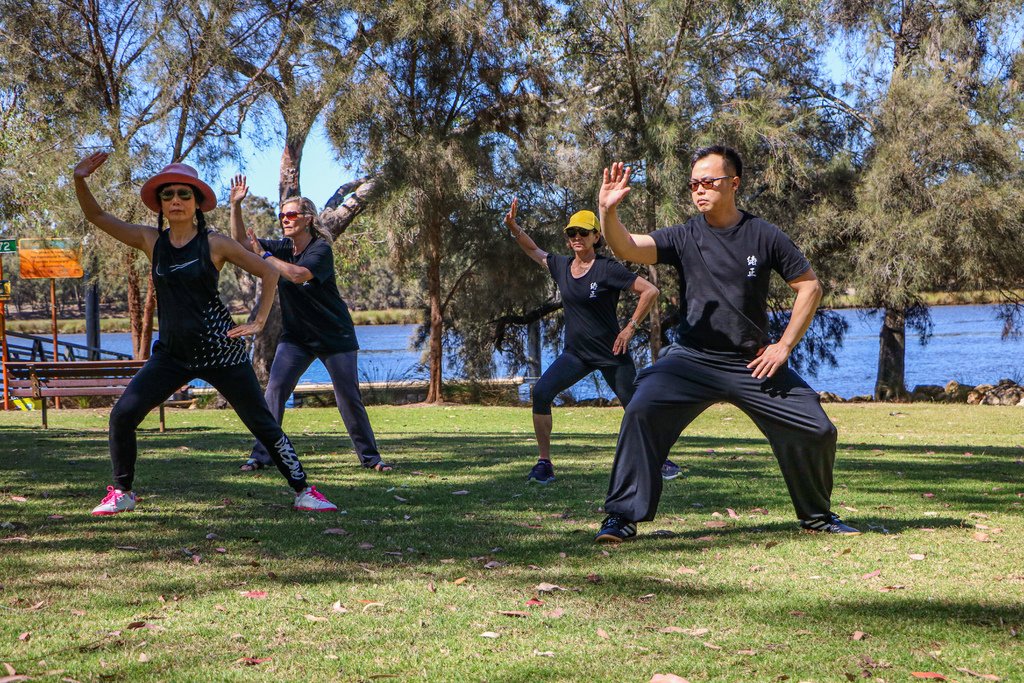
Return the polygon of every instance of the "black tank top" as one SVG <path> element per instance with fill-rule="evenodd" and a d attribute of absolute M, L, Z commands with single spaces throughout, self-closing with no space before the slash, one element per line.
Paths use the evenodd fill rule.
<path fill-rule="evenodd" d="M 229 311 L 219 297 L 218 288 L 219 274 L 210 257 L 209 236 L 207 231 L 201 231 L 184 246 L 177 248 L 170 243 L 169 228 L 160 232 L 153 251 L 152 273 L 157 295 L 159 334 L 153 350 L 165 352 L 193 369 L 234 366 L 248 361 L 244 341 L 239 338 L 233 339 L 226 336 L 227 330 L 234 326 Z"/>

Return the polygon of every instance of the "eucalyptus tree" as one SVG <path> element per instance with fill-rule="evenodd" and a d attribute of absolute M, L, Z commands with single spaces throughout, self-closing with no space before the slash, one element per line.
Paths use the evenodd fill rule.
<path fill-rule="evenodd" d="M 1020 318 L 1017 294 L 1024 279 L 1024 248 L 1020 239 L 1024 209 L 1021 156 L 1020 95 L 1015 83 L 1020 71 L 1020 39 L 1006 33 L 1021 10 L 1021 2 L 842 0 L 831 5 L 831 20 L 842 27 L 852 49 L 871 57 L 852 73 L 846 100 L 830 95 L 838 110 L 846 112 L 851 126 L 850 156 L 856 174 L 847 196 L 821 203 L 813 222 L 822 240 L 835 242 L 847 257 L 846 280 L 860 304 L 883 311 L 875 394 L 879 400 L 905 399 L 906 328 L 917 329 L 924 343 L 930 332 L 930 316 L 921 294 L 933 290 L 983 289 L 1003 292 L 1008 333 L 1016 330 Z"/>
<path fill-rule="evenodd" d="M 226 49 L 255 40 L 272 18 L 290 14 L 298 2 L 290 0 L 268 10 L 252 4 L 218 0 L 169 4 L 146 0 L 87 1 L 3 0 L 0 13 L 0 70 L 5 88 L 14 87 L 22 94 L 22 105 L 62 133 L 58 142 L 42 149 L 68 170 L 80 154 L 79 142 L 112 150 L 115 154 L 102 182 L 107 204 L 128 220 L 143 221 L 135 191 L 138 182 L 166 163 L 191 158 L 196 165 L 211 167 L 231 151 L 240 126 L 258 92 L 255 76 L 240 78 L 222 62 Z M 144 303 L 140 279 L 144 269 L 130 251 L 107 245 L 100 248 L 108 268 L 127 280 L 127 295 L 135 355 L 147 356 L 155 298 L 151 283 Z M 50 205 L 55 223 L 73 216 L 72 203 L 55 200 Z M 267 68 L 276 51 L 269 50 L 261 69 Z M 77 230 L 86 230 L 78 216 Z"/>
<path fill-rule="evenodd" d="M 430 375 L 427 402 L 442 401 L 442 357 L 447 313 L 455 294 L 463 288 L 480 286 L 480 263 L 465 259 L 468 244 L 486 234 L 493 239 L 497 219 L 493 206 L 502 184 L 502 170 L 499 164 L 503 146 L 516 137 L 522 111 L 543 85 L 544 71 L 536 65 L 543 52 L 536 43 L 550 11 L 542 1 L 498 2 L 446 0 L 402 0 L 380 7 L 380 18 L 391 26 L 390 38 L 370 45 L 359 85 L 360 99 L 353 98 L 334 108 L 326 126 L 335 146 L 360 153 L 366 171 L 378 177 L 382 187 L 363 215 L 387 233 L 399 264 L 422 264 L 429 321 L 424 325 Z"/>
<path fill-rule="evenodd" d="M 721 141 L 739 148 L 746 159 L 745 206 L 782 225 L 791 234 L 799 229 L 799 216 L 829 184 L 830 174 L 822 172 L 841 140 L 841 131 L 831 120 L 830 112 L 819 107 L 808 84 L 819 82 L 824 49 L 807 28 L 817 8 L 813 3 L 760 0 L 729 0 L 709 4 L 688 0 L 579 0 L 568 4 L 561 23 L 558 75 L 549 105 L 548 126 L 533 129 L 530 144 L 520 147 L 521 166 L 537 168 L 537 194 L 557 206 L 570 194 L 579 208 L 593 203 L 602 166 L 624 158 L 635 170 L 634 192 L 623 212 L 632 230 L 648 231 L 683 220 L 692 210 L 688 188 L 690 154 L 699 145 Z M 675 284 L 660 284 L 668 304 L 664 317 L 658 309 L 652 311 L 650 343 L 653 356 L 664 339 L 662 325 L 673 322 L 676 311 Z M 831 333 L 832 344 L 818 344 L 822 354 L 801 354 L 812 364 L 820 357 L 828 358 L 843 329 L 822 319 L 810 337 L 822 341 Z M 651 280 L 657 281 L 657 270 L 651 266 Z"/>

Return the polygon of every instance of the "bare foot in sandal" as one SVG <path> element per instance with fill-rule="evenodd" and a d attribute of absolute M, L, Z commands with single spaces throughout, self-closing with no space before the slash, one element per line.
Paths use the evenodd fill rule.
<path fill-rule="evenodd" d="M 250 472 L 264 469 L 265 465 L 261 462 L 253 458 L 249 458 L 240 466 L 239 470 L 246 472 Z"/>

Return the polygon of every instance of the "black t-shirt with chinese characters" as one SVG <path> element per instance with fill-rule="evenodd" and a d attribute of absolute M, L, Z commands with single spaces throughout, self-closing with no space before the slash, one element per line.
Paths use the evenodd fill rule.
<path fill-rule="evenodd" d="M 337 288 L 331 244 L 323 238 L 314 239 L 297 257 L 293 252 L 293 242 L 288 238 L 279 240 L 259 239 L 262 248 L 281 260 L 308 269 L 313 277 L 304 283 L 296 285 L 282 276 L 278 282 L 282 313 L 283 331 L 281 340 L 301 346 L 314 355 L 327 355 L 358 350 L 358 344 L 351 315 Z"/>
<path fill-rule="evenodd" d="M 744 211 L 739 224 L 727 229 L 712 228 L 701 213 L 683 224 L 664 228 L 651 233 L 657 247 L 657 262 L 676 266 L 680 281 L 680 322 L 678 328 L 678 343 L 698 349 L 736 353 L 746 357 L 752 357 L 760 347 L 770 343 L 766 331 L 768 322 L 767 301 L 771 271 L 775 271 L 787 282 L 807 272 L 811 265 L 790 238 L 776 226 Z"/>
<path fill-rule="evenodd" d="M 630 289 L 637 276 L 617 261 L 603 256 L 597 256 L 588 272 L 580 278 L 574 278 L 570 270 L 573 258 L 554 254 L 547 254 L 547 265 L 560 293 L 564 308 L 565 330 L 565 350 L 573 353 L 585 362 L 598 366 L 614 365 L 628 360 L 628 354 L 613 355 L 612 349 L 614 341 L 620 331 L 616 310 L 621 290 Z"/>

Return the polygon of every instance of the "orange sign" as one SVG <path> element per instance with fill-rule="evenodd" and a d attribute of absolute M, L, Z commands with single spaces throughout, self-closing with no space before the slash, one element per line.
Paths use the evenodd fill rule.
<path fill-rule="evenodd" d="M 21 277 L 27 279 L 52 278 L 81 278 L 84 274 L 81 262 L 81 247 L 71 240 L 59 239 L 18 239 L 18 246 Z"/>

